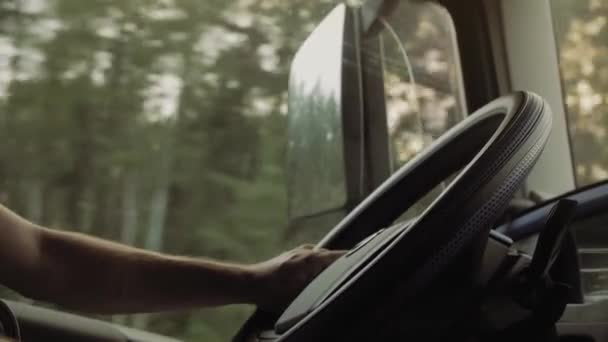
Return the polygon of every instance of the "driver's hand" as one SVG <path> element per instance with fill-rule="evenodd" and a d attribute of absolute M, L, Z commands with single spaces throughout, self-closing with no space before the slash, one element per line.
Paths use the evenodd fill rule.
<path fill-rule="evenodd" d="M 314 245 L 304 245 L 262 263 L 253 266 L 262 281 L 261 295 L 257 302 L 258 305 L 261 309 L 274 312 L 279 312 L 285 309 L 290 302 L 324 269 L 345 253 L 344 251 L 331 251 L 323 249 L 313 250 Z"/>

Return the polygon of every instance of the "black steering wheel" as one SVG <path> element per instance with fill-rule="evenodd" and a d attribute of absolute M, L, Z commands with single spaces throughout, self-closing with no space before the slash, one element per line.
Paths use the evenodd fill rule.
<path fill-rule="evenodd" d="M 427 340 L 444 340 L 448 331 L 469 321 L 475 297 L 475 278 L 490 230 L 528 174 L 541 153 L 550 133 L 551 123 L 550 109 L 543 99 L 531 92 L 519 92 L 491 102 L 445 133 L 422 153 L 405 165 L 350 213 L 319 243 L 319 247 L 334 249 L 350 249 L 349 253 L 321 273 L 292 303 L 279 319 L 256 312 L 241 329 L 234 341 L 366 341 L 425 336 Z M 451 175 L 452 180 L 435 200 L 417 217 L 411 221 L 394 224 L 397 219 L 424 195 Z"/>
<path fill-rule="evenodd" d="M 21 340 L 20 328 L 17 320 L 9 306 L 2 300 L 0 300 L 0 338 L 5 337 L 10 339 L 10 341 L 19 342 Z"/>

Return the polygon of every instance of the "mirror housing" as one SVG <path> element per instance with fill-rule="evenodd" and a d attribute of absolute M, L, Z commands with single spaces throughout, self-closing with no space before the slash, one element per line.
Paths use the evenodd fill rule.
<path fill-rule="evenodd" d="M 363 110 L 362 106 L 358 23 L 357 10 L 342 4 L 332 10 L 304 42 L 296 54 L 291 65 L 288 100 L 288 124 L 287 176 L 288 214 L 291 227 L 298 226 L 309 220 L 328 215 L 341 217 L 362 199 L 364 192 L 363 185 Z"/>

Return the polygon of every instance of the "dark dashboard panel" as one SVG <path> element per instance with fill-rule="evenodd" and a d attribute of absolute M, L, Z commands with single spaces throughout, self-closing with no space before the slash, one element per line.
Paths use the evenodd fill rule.
<path fill-rule="evenodd" d="M 560 321 L 558 322 L 557 327 L 560 336 L 568 336 L 579 337 L 583 341 L 582 337 L 589 337 L 593 339 L 588 341 L 608 341 L 608 301 L 582 304 L 570 304 L 566 309 Z"/>
<path fill-rule="evenodd" d="M 19 340 L 20 338 L 19 326 L 15 317 L 11 309 L 4 302 L 0 300 L 0 337 L 7 337 L 13 339 Z"/>
<path fill-rule="evenodd" d="M 167 337 L 111 324 L 106 322 L 77 315 L 10 301 L 3 301 L 10 309 L 16 318 L 19 325 L 22 341 L 29 341 L 98 342 L 179 342 L 178 340 Z"/>

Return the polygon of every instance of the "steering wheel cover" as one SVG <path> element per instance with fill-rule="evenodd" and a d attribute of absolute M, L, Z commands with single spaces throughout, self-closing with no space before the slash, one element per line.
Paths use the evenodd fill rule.
<path fill-rule="evenodd" d="M 389 225 L 414 203 L 443 180 L 458 170 L 462 170 L 434 202 L 379 253 L 368 258 L 367 263 L 322 303 L 280 337 L 279 341 L 298 341 L 321 340 L 327 337 L 328 323 L 339 319 L 346 321 L 353 302 L 371 302 L 370 293 L 385 293 L 398 286 L 400 295 L 399 302 L 406 302 L 432 283 L 450 264 L 480 237 L 486 237 L 494 220 L 501 214 L 541 153 L 550 131 L 551 117 L 548 105 L 537 95 L 527 92 L 519 92 L 491 102 L 451 129 L 422 153 L 404 166 L 355 209 L 320 242 L 319 246 L 329 248 L 349 248 L 374 231 Z M 471 261 L 479 258 L 484 250 L 476 250 Z M 396 274 L 389 270 L 400 270 Z"/>

